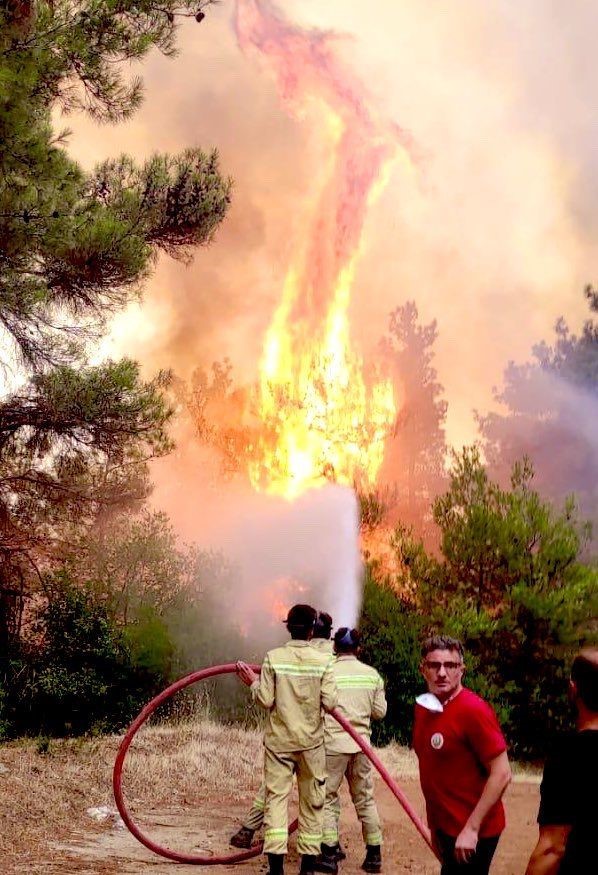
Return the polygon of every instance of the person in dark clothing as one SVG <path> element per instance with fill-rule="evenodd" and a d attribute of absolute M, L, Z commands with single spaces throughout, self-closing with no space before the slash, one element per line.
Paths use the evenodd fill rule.
<path fill-rule="evenodd" d="M 570 696 L 577 709 L 577 732 L 562 738 L 546 761 L 541 788 L 541 799 L 538 817 L 539 838 L 528 864 L 526 875 L 588 875 L 598 869 L 598 852 L 596 848 L 596 825 L 598 821 L 598 806 L 596 802 L 598 783 L 598 647 L 583 650 L 574 660 L 569 685 Z"/>

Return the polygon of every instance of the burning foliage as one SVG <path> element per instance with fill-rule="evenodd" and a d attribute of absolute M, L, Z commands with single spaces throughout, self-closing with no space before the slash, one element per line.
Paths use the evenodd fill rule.
<path fill-rule="evenodd" d="M 352 484 L 357 478 L 372 486 L 382 463 L 386 435 L 394 422 L 396 406 L 392 385 L 388 379 L 365 379 L 362 357 L 351 347 L 348 313 L 353 279 L 368 208 L 385 183 L 391 162 L 409 146 L 408 138 L 397 126 L 377 117 L 367 104 L 363 87 L 339 61 L 332 38 L 317 30 L 304 30 L 287 22 L 268 2 L 238 0 L 235 28 L 242 50 L 255 53 L 274 75 L 284 106 L 297 115 L 315 107 L 327 136 L 329 160 L 319 174 L 310 217 L 286 277 L 282 298 L 267 332 L 261 362 L 257 406 L 258 414 L 265 427 L 259 435 L 249 473 L 254 488 L 291 497 L 326 480 Z"/>

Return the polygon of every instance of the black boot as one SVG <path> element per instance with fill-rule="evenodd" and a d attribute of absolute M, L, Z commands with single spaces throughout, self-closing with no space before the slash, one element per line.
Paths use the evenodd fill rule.
<path fill-rule="evenodd" d="M 314 871 L 317 872 L 330 873 L 330 875 L 335 875 L 338 871 L 338 858 L 337 853 L 339 849 L 339 845 L 333 846 L 329 846 L 325 844 L 321 844 L 321 852 L 315 860 L 314 867 Z"/>
<path fill-rule="evenodd" d="M 251 848 L 254 832 L 255 831 L 244 826 L 243 826 L 229 840 L 230 845 L 237 848 L 247 849 Z"/>
<path fill-rule="evenodd" d="M 340 843 L 330 846 L 332 845 L 321 844 L 321 854 L 326 857 L 333 858 L 337 863 L 345 859 L 346 859 L 346 855 L 341 846 Z"/>
<path fill-rule="evenodd" d="M 336 873 L 337 869 L 331 870 L 327 869 L 323 870 L 319 868 L 317 862 L 318 858 L 314 855 L 307 855 L 303 854 L 301 860 L 301 866 L 299 871 L 299 875 L 317 875 L 318 872 L 323 871 Z"/>
<path fill-rule="evenodd" d="M 284 875 L 284 854 L 276 854 L 268 853 L 267 855 L 269 866 L 269 871 L 268 875 Z"/>
<path fill-rule="evenodd" d="M 366 856 L 361 868 L 368 873 L 381 873 L 382 867 L 381 849 L 380 845 L 366 845 Z"/>

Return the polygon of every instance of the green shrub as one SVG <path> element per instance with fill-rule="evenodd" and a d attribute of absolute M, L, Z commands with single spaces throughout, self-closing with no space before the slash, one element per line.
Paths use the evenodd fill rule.
<path fill-rule="evenodd" d="M 58 575 L 51 580 L 49 601 L 39 610 L 33 637 L 21 650 L 20 658 L 12 663 L 7 688 L 7 705 L 12 733 L 40 734 L 45 736 L 70 735 L 118 729 L 126 725 L 143 704 L 167 683 L 167 666 L 159 661 L 168 650 L 163 639 L 153 651 L 147 642 L 155 625 L 150 625 L 131 643 L 109 616 L 104 606 L 93 599 L 91 595 L 75 588 L 66 576 Z"/>
<path fill-rule="evenodd" d="M 376 668 L 384 678 L 388 703 L 388 712 L 385 720 L 375 723 L 373 729 L 374 741 L 383 743 L 395 739 L 405 744 L 410 742 L 414 702 L 414 698 L 421 690 L 421 677 L 419 673 L 419 651 L 423 620 L 409 603 L 398 596 L 390 587 L 375 582 L 368 567 L 365 584 L 360 627 L 363 637 L 361 658 Z"/>
<path fill-rule="evenodd" d="M 377 737 L 409 740 L 414 695 L 424 687 L 418 675 L 418 640 L 431 633 L 449 634 L 462 640 L 466 650 L 466 684 L 493 705 L 515 756 L 524 760 L 544 757 L 552 735 L 572 723 L 567 691 L 570 660 L 581 645 L 596 641 L 598 608 L 598 573 L 595 565 L 582 564 L 580 558 L 589 530 L 577 520 L 573 500 L 559 512 L 530 488 L 533 470 L 527 461 L 514 466 L 510 490 L 506 490 L 490 480 L 475 447 L 455 458 L 449 488 L 434 504 L 434 516 L 441 533 L 442 557 L 433 556 L 403 528 L 398 528 L 393 539 L 401 570 L 394 582 L 397 590 L 407 587 L 415 593 L 416 606 L 402 600 L 392 588 L 367 577 L 361 624 L 365 635 L 364 655 L 386 678 L 390 702 L 388 716 Z"/>

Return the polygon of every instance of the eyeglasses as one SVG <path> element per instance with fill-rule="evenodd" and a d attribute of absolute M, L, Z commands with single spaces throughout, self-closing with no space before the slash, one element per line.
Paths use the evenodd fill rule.
<path fill-rule="evenodd" d="M 438 672 L 443 668 L 447 671 L 453 671 L 458 669 L 462 667 L 462 662 L 449 661 L 445 662 L 431 661 L 426 660 L 424 663 L 425 667 L 431 670 Z"/>

